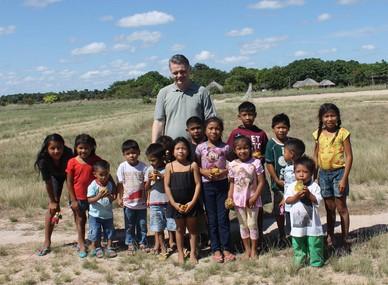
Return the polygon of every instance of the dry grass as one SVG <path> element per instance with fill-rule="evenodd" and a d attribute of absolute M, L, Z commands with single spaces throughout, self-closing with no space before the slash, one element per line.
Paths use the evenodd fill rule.
<path fill-rule="evenodd" d="M 81 261 L 71 247 L 54 244 L 54 251 L 47 257 L 39 258 L 31 254 L 38 244 L 25 243 L 17 246 L 10 245 L 0 247 L 0 284 L 16 283 L 21 284 L 107 283 L 116 284 L 302 284 L 329 284 L 333 282 L 347 284 L 377 284 L 388 283 L 388 234 L 381 234 L 367 241 L 359 242 L 350 256 L 329 259 L 327 265 L 321 269 L 306 268 L 299 270 L 291 265 L 292 253 L 291 249 L 281 250 L 273 249 L 253 261 L 239 261 L 235 263 L 221 265 L 212 263 L 209 258 L 202 259 L 197 266 L 177 266 L 173 257 L 163 264 L 152 256 L 141 254 L 129 258 L 123 251 L 113 260 L 89 258 Z M 0 107 L 0 148 L 4 167 L 0 168 L 0 210 L 5 220 L 5 230 L 14 230 L 22 224 L 30 224 L 29 232 L 42 234 L 43 210 L 46 206 L 46 196 L 43 185 L 32 167 L 36 153 L 44 137 L 49 133 L 58 132 L 64 136 L 68 145 L 72 145 L 74 137 L 81 132 L 86 132 L 97 138 L 97 153 L 112 164 L 112 174 L 122 160 L 120 148 L 122 141 L 129 138 L 137 139 L 143 151 L 150 140 L 153 106 L 143 105 L 136 101 L 106 101 L 27 106 L 12 106 Z M 386 210 L 388 189 L 385 163 L 388 159 L 388 134 L 385 130 L 384 119 L 388 110 L 388 104 L 374 104 L 373 101 L 388 100 L 388 96 L 368 97 L 369 103 L 365 103 L 362 98 L 350 98 L 333 100 L 341 108 L 343 125 L 351 131 L 355 161 L 351 174 L 351 193 L 349 201 L 351 213 L 368 213 Z M 258 113 L 257 124 L 271 136 L 271 119 L 274 114 L 284 112 L 290 116 L 292 127 L 289 135 L 303 139 L 307 147 L 307 153 L 311 154 L 313 143 L 311 134 L 317 125 L 316 115 L 319 105 L 327 100 L 306 101 L 300 102 L 282 102 L 257 104 Z M 237 103 L 228 102 L 217 105 L 217 109 L 225 121 L 225 139 L 232 128 L 238 125 L 236 114 Z M 69 214 L 61 222 L 56 232 L 75 234 L 73 222 Z M 122 226 L 122 215 L 117 215 L 115 224 Z M 65 204 L 66 194 L 61 203 Z"/>
<path fill-rule="evenodd" d="M 132 138 L 137 139 L 143 151 L 149 143 L 153 109 L 153 105 L 143 105 L 138 101 L 122 100 L 124 101 L 105 101 L 60 103 L 51 105 L 17 106 L 11 106 L 1 107 L 0 118 L 1 123 L 4 128 L 0 128 L 0 148 L 4 167 L 0 169 L 0 207 L 24 208 L 46 207 L 46 195 L 37 174 L 32 167 L 36 153 L 45 135 L 54 132 L 59 132 L 65 137 L 67 144 L 71 146 L 76 135 L 82 132 L 86 132 L 97 138 L 97 153 L 112 163 L 112 173 L 122 160 L 120 148 L 121 144 L 125 139 Z M 383 119 L 388 110 L 388 104 L 373 104 L 373 100 L 379 101 L 388 99 L 387 95 L 367 98 L 369 103 L 364 103 L 362 98 L 356 98 L 338 99 L 333 101 L 341 108 L 343 125 L 352 132 L 352 142 L 354 153 L 354 164 L 351 174 L 351 184 L 369 187 L 376 184 L 381 185 L 387 184 L 385 161 L 388 161 L 388 134 L 386 133 Z M 264 129 L 268 135 L 272 137 L 271 119 L 274 114 L 284 112 L 289 115 L 292 124 L 290 135 L 303 139 L 307 147 L 307 155 L 312 153 L 313 142 L 311 134 L 317 125 L 316 115 L 319 105 L 326 100 L 307 101 L 300 102 L 282 102 L 257 104 L 258 114 L 256 121 L 257 125 Z M 223 103 L 217 106 L 220 115 L 225 121 L 225 139 L 232 128 L 238 125 L 236 114 L 237 103 Z M 387 192 L 385 187 L 384 191 L 361 194 L 360 199 L 373 199 L 383 206 Z M 351 201 L 357 201 L 359 196 L 352 194 Z"/>

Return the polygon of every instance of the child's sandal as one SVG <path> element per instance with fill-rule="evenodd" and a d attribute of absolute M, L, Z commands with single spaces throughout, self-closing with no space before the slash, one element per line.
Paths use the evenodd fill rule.
<path fill-rule="evenodd" d="M 149 248 L 146 247 L 146 245 L 142 244 L 139 245 L 139 250 L 143 252 L 148 253 L 150 251 Z"/>
<path fill-rule="evenodd" d="M 115 250 L 111 247 L 108 247 L 106 250 L 106 254 L 108 258 L 113 258 L 117 256 L 117 254 Z"/>
<path fill-rule="evenodd" d="M 227 262 L 234 261 L 236 260 L 236 256 L 234 254 L 230 253 L 225 255 L 224 256 L 224 261 Z"/>
<path fill-rule="evenodd" d="M 44 256 L 51 252 L 51 249 L 48 247 L 40 249 L 39 249 L 36 254 L 39 256 Z"/>
<path fill-rule="evenodd" d="M 127 255 L 132 256 L 135 254 L 135 249 L 133 245 L 130 245 L 128 246 Z"/>
<path fill-rule="evenodd" d="M 223 257 L 224 256 L 220 255 L 213 254 L 212 256 L 212 260 L 217 263 L 223 263 L 224 261 Z"/>
<path fill-rule="evenodd" d="M 159 258 L 158 256 L 159 261 L 163 261 L 168 260 L 166 259 L 170 256 L 169 255 L 166 251 L 165 253 L 160 253 Z"/>

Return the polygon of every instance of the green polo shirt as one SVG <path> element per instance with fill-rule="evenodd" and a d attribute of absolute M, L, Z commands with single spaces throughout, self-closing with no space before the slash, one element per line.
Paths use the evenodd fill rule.
<path fill-rule="evenodd" d="M 192 82 L 190 86 L 186 90 L 182 91 L 174 84 L 169 85 L 161 89 L 158 94 L 155 109 L 154 116 L 154 120 L 165 121 L 164 135 L 167 135 L 173 138 L 173 139 L 180 136 L 187 137 L 186 128 L 186 123 L 187 119 L 193 116 L 196 116 L 204 120 L 211 117 L 216 116 L 216 112 L 207 89 Z"/>

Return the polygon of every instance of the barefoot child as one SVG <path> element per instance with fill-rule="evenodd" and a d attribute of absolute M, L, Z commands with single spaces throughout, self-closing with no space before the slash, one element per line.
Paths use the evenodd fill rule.
<path fill-rule="evenodd" d="M 186 227 L 190 235 L 190 263 L 197 263 L 197 253 L 196 249 L 197 237 L 197 217 L 202 214 L 203 210 L 198 201 L 201 189 L 201 183 L 199 169 L 197 163 L 190 161 L 190 146 L 188 140 L 182 137 L 179 137 L 174 140 L 173 154 L 174 160 L 170 163 L 166 165 L 164 184 L 165 190 L 173 210 L 173 216 L 177 225 L 176 234 L 178 253 L 178 262 L 182 264 L 184 263 L 183 241 Z"/>
<path fill-rule="evenodd" d="M 74 151 L 77 156 L 69 160 L 66 168 L 67 178 L 67 186 L 71 202 L 71 206 L 74 216 L 77 230 L 79 255 L 80 258 L 85 258 L 87 255 L 85 244 L 85 236 L 86 212 L 89 208 L 89 204 L 87 198 L 87 190 L 90 183 L 94 180 L 93 171 L 93 164 L 102 159 L 95 154 L 96 146 L 96 142 L 94 138 L 87 134 L 80 134 L 75 138 Z"/>
<path fill-rule="evenodd" d="M 135 247 L 138 243 L 138 248 L 142 251 L 147 251 L 147 220 L 146 195 L 144 185 L 147 166 L 143 162 L 139 161 L 140 149 L 138 143 L 133 140 L 126 140 L 122 145 L 122 151 L 125 161 L 120 164 L 117 170 L 117 177 L 118 183 L 117 187 L 118 191 L 118 204 L 124 208 L 125 234 L 125 243 L 128 247 L 127 253 L 132 256 L 135 252 Z"/>
<path fill-rule="evenodd" d="M 257 116 L 256 108 L 254 104 L 248 101 L 245 101 L 238 106 L 238 118 L 242 124 L 231 132 L 227 141 L 227 143 L 233 150 L 233 142 L 235 137 L 243 135 L 247 137 L 251 140 L 252 150 L 252 156 L 255 158 L 260 159 L 262 165 L 264 166 L 265 160 L 265 156 L 264 156 L 268 140 L 267 134 L 261 129 L 255 125 L 255 120 Z M 262 205 L 259 208 L 257 225 L 258 224 L 259 243 L 259 247 L 262 247 L 263 237 L 263 217 L 264 213 Z M 267 181 L 265 179 L 265 186 L 261 194 L 261 199 L 263 204 L 271 203 L 271 195 Z"/>
<path fill-rule="evenodd" d="M 258 236 L 257 219 L 260 205 L 262 206 L 260 197 L 266 182 L 265 183 L 264 170 L 260 160 L 252 157 L 252 149 L 251 140 L 244 136 L 240 136 L 234 139 L 234 152 L 238 158 L 232 161 L 228 166 L 230 183 L 228 198 L 232 200 L 236 211 L 240 226 L 240 234 L 244 245 L 245 253 L 244 259 L 256 258 L 256 252 Z"/>
<path fill-rule="evenodd" d="M 95 180 L 89 185 L 87 194 L 89 205 L 89 239 L 91 242 L 90 248 L 91 252 L 91 256 L 96 256 L 97 258 L 101 258 L 105 255 L 110 258 L 114 257 L 117 255 L 112 246 L 112 241 L 114 233 L 112 202 L 116 197 L 114 190 L 113 183 L 109 180 L 110 176 L 109 172 L 110 170 L 110 166 L 108 162 L 104 160 L 101 160 L 94 163 L 93 168 L 93 173 Z M 107 246 L 104 252 L 101 246 L 101 231 L 104 235 L 104 238 L 107 242 Z"/>
<path fill-rule="evenodd" d="M 60 200 L 64 182 L 66 178 L 66 173 L 65 171 L 68 160 L 73 156 L 72 150 L 65 145 L 64 140 L 61 135 L 54 133 L 46 137 L 38 154 L 34 166 L 40 173 L 45 182 L 45 186 L 49 201 L 48 206 L 48 210 L 45 216 L 45 238 L 43 246 L 37 253 L 38 256 L 43 256 L 47 254 L 52 250 L 50 248 L 51 244 L 51 238 L 55 223 L 52 218 L 57 214 L 55 213 L 60 213 Z"/>
<path fill-rule="evenodd" d="M 352 150 L 350 139 L 350 132 L 341 126 L 341 120 L 340 111 L 336 105 L 330 103 L 326 103 L 320 106 L 318 117 L 319 121 L 318 129 L 313 134 L 315 141 L 315 146 L 314 157 L 319 169 L 319 184 L 322 190 L 322 195 L 324 199 L 327 216 L 327 243 L 330 247 L 334 242 L 334 228 L 336 217 L 336 210 L 338 210 L 341 222 L 342 240 L 344 247 L 348 246 L 347 241 L 349 230 L 349 214 L 346 202 L 346 199 L 349 193 L 349 184 L 348 179 L 352 164 L 353 159 Z"/>
<path fill-rule="evenodd" d="M 145 177 L 146 184 L 145 188 L 147 192 L 147 205 L 150 210 L 150 229 L 154 232 L 155 240 L 153 251 L 156 254 L 160 253 L 160 260 L 164 260 L 168 257 L 164 239 L 164 230 L 175 231 L 176 227 L 175 220 L 171 218 L 167 218 L 167 214 L 168 198 L 164 190 L 164 175 L 165 171 L 164 154 L 164 149 L 162 145 L 157 143 L 153 143 L 148 146 L 145 153 L 151 165 L 148 168 Z"/>
<path fill-rule="evenodd" d="M 285 199 L 286 203 L 291 205 L 290 213 L 291 219 L 291 227 L 292 245 L 294 253 L 294 263 L 298 266 L 303 266 L 307 263 L 314 267 L 321 267 L 324 263 L 323 250 L 324 252 L 323 235 L 323 231 L 319 215 L 318 208 L 319 204 L 322 199 L 320 188 L 317 183 L 312 181 L 312 177 L 315 170 L 315 164 L 313 160 L 307 156 L 303 156 L 294 162 L 294 168 L 296 181 L 286 188 Z"/>

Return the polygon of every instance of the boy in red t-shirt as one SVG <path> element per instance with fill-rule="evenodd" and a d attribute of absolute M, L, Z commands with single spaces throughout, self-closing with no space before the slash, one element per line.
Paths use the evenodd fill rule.
<path fill-rule="evenodd" d="M 268 138 L 264 130 L 261 129 L 254 124 L 255 119 L 257 115 L 255 106 L 252 102 L 245 101 L 238 106 L 238 119 L 243 123 L 231 132 L 227 141 L 227 143 L 233 150 L 233 145 L 235 137 L 240 136 L 246 136 L 251 140 L 252 144 L 252 156 L 259 159 L 264 167 L 265 160 L 264 156 L 267 142 L 268 142 Z M 259 236 L 258 245 L 261 246 L 263 239 L 263 208 L 260 206 L 258 216 L 258 232 Z M 261 197 L 263 205 L 272 201 L 271 196 L 267 181 Z"/>

